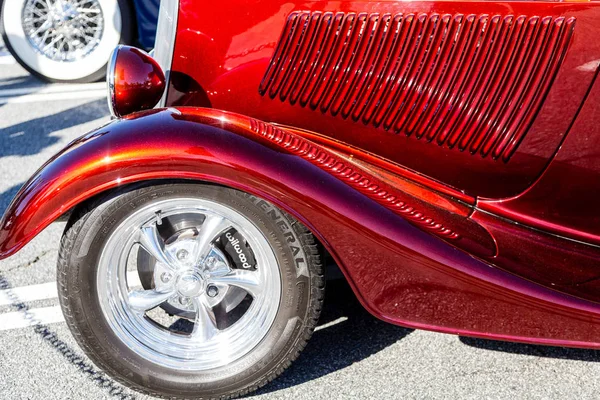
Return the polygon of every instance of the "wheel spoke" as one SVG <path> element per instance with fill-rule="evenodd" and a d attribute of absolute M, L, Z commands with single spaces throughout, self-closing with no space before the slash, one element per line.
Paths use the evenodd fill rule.
<path fill-rule="evenodd" d="M 46 41 L 51 32 L 49 31 L 51 30 L 46 30 L 43 36 L 39 42 L 40 45 L 44 44 Z"/>
<path fill-rule="evenodd" d="M 31 34 L 30 32 L 30 36 L 37 36 L 38 34 L 39 33 L 43 31 L 47 31 L 52 25 L 51 21 L 47 20 L 35 30 Z"/>
<path fill-rule="evenodd" d="M 138 239 L 139 244 L 153 257 L 159 262 L 174 271 L 174 266 L 176 262 L 165 250 L 165 245 L 163 240 L 160 236 L 155 223 L 150 226 L 142 227 L 139 232 Z"/>
<path fill-rule="evenodd" d="M 193 260 L 199 262 L 205 259 L 212 249 L 212 242 L 217 239 L 217 236 L 225 230 L 230 227 L 230 223 L 225 219 L 219 216 L 211 215 L 206 215 L 205 219 L 200 228 L 199 234 L 197 238 L 193 254 Z"/>
<path fill-rule="evenodd" d="M 54 38 L 51 42 L 44 46 L 42 50 L 45 51 L 47 50 L 55 44 L 65 36 L 63 34 L 59 34 L 58 36 Z"/>
<path fill-rule="evenodd" d="M 79 8 L 76 9 L 77 12 L 82 13 L 87 13 L 98 14 L 102 12 L 98 9 L 95 9 L 79 7 Z"/>
<path fill-rule="evenodd" d="M 262 292 L 262 288 L 259 281 L 257 272 L 249 271 L 235 270 L 224 276 L 217 276 L 211 277 L 211 282 L 218 284 L 226 284 L 240 287 L 248 292 L 255 298 L 259 296 Z"/>
<path fill-rule="evenodd" d="M 128 298 L 129 305 L 135 310 L 140 311 L 146 311 L 156 307 L 166 301 L 175 294 L 172 290 L 162 292 L 155 290 L 137 290 L 129 293 Z"/>
<path fill-rule="evenodd" d="M 35 2 L 31 2 L 24 8 L 21 21 L 25 33 L 33 46 L 41 53 L 51 59 L 58 61 L 81 59 L 92 53 L 99 43 L 104 29 L 104 16 L 98 0 L 77 1 L 71 0 L 38 0 Z M 48 35 L 47 30 L 55 30 L 53 26 L 59 23 L 58 32 Z M 81 40 L 73 41 L 77 37 Z"/>
<path fill-rule="evenodd" d="M 216 325 L 216 319 L 213 311 L 207 300 L 202 296 L 194 299 L 194 304 L 196 311 L 196 317 L 194 326 L 191 337 L 200 341 L 205 341 L 210 339 L 218 333 L 218 329 Z"/>

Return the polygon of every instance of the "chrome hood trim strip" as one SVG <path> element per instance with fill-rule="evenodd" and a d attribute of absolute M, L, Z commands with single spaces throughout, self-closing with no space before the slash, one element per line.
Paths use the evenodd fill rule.
<path fill-rule="evenodd" d="M 162 97 L 156 108 L 166 107 L 166 103 L 171 71 L 175 42 L 177 27 L 179 7 L 179 0 L 161 0 L 154 52 L 154 57 L 161 67 L 165 74 L 166 82 L 166 87 Z"/>

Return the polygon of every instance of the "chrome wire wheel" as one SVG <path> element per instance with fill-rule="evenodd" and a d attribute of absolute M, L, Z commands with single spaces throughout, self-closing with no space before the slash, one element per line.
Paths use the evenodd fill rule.
<path fill-rule="evenodd" d="M 80 60 L 92 53 L 99 44 L 103 34 L 104 16 L 99 0 L 27 0 L 22 10 L 22 22 L 23 30 L 32 47 L 38 52 L 53 61 L 65 61 L 70 62 Z"/>
<path fill-rule="evenodd" d="M 260 343 L 273 324 L 281 301 L 281 278 L 276 256 L 267 239 L 252 222 L 236 210 L 209 200 L 194 198 L 175 198 L 152 202 L 131 214 L 112 231 L 100 256 L 97 272 L 97 288 L 100 307 L 110 327 L 118 338 L 138 355 L 163 367 L 202 371 L 226 365 L 244 356 Z M 153 262 L 150 287 L 141 285 L 142 269 L 137 263 L 136 255 L 145 251 Z"/>
<path fill-rule="evenodd" d="M 96 82 L 105 76 L 107 63 L 114 48 L 120 43 L 131 44 L 134 37 L 133 10 L 129 0 L 0 0 L 0 32 L 8 50 L 18 63 L 36 77 L 51 82 L 75 83 Z"/>

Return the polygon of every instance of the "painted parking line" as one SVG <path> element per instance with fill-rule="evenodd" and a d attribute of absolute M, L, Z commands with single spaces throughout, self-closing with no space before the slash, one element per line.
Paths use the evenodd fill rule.
<path fill-rule="evenodd" d="M 0 90 L 0 104 L 17 104 L 63 100 L 102 98 L 107 96 L 106 84 L 102 82 L 97 83 L 73 85 L 52 85 L 24 88 Z"/>
<path fill-rule="evenodd" d="M 16 60 L 6 51 L 4 50 L 0 50 L 0 65 L 11 65 L 16 64 Z"/>
<path fill-rule="evenodd" d="M 98 83 L 76 84 L 52 84 L 41 86 L 7 89 L 0 89 L 0 97 L 10 97 L 34 94 L 68 93 L 75 92 L 106 90 L 106 82 L 96 82 Z"/>
<path fill-rule="evenodd" d="M 325 323 L 316 327 L 315 328 L 314 330 L 315 332 L 320 330 L 325 329 L 338 324 L 344 322 L 348 320 L 348 317 L 344 316 L 343 316 L 327 323 Z"/>
<path fill-rule="evenodd" d="M 49 324 L 63 322 L 64 318 L 60 306 L 54 306 L 48 307 L 30 309 L 26 312 L 18 311 L 0 314 L 0 331 L 2 331 L 23 328 L 40 324 Z"/>
<path fill-rule="evenodd" d="M 4 331 L 29 327 L 42 324 L 43 325 L 65 322 L 60 306 L 50 306 L 48 307 L 32 308 L 25 311 L 13 311 L 0 314 L 0 331 Z M 0 290 L 0 306 L 19 304 L 34 301 L 58 298 L 56 282 L 49 282 L 47 283 L 13 288 L 4 290 Z M 142 286 L 137 271 L 128 271 L 127 275 L 127 279 L 129 287 L 137 287 Z M 342 317 L 316 327 L 314 331 L 318 331 L 348 320 L 348 317 Z"/>
<path fill-rule="evenodd" d="M 15 303 L 14 298 L 16 298 L 21 302 L 26 302 L 49 299 L 58 298 L 56 282 L 50 282 L 42 284 L 33 285 L 6 290 L 0 290 L 0 306 L 10 305 Z"/>
<path fill-rule="evenodd" d="M 50 299 L 57 298 L 58 296 L 56 282 L 49 282 L 47 283 L 32 285 L 4 290 L 0 290 L 0 306 L 5 306 L 17 303 L 18 302 L 27 302 Z M 137 273 L 129 271 L 127 275 L 127 280 L 130 287 L 142 286 Z M 3 314 L 0 314 L 0 319 L 1 319 Z"/>
<path fill-rule="evenodd" d="M 29 309 L 25 312 L 21 311 L 11 311 L 0 314 L 0 331 L 16 329 L 42 324 L 50 324 L 63 322 L 64 318 L 60 306 L 51 306 Z M 12 288 L 10 289 L 0 290 L 0 306 L 16 305 L 34 301 L 53 299 L 58 297 L 56 281 L 46 283 Z M 126 274 L 129 287 L 137 287 L 142 286 L 137 271 L 130 271 Z"/>
<path fill-rule="evenodd" d="M 74 92 L 59 93 L 39 94 L 35 94 L 11 97 L 0 97 L 0 104 L 18 104 L 40 102 L 44 102 L 62 100 L 87 99 L 100 98 L 106 97 L 106 90 L 94 90 L 96 91 Z"/>

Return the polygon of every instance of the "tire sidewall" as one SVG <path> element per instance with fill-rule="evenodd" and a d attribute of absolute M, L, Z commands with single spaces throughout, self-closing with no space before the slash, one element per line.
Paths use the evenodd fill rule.
<path fill-rule="evenodd" d="M 131 26 L 131 10 L 126 0 L 98 0 L 103 12 L 105 24 L 100 42 L 96 48 L 83 59 L 71 62 L 54 61 L 41 54 L 34 49 L 27 38 L 22 25 L 22 11 L 27 0 L 0 0 L 0 30 L 6 46 L 16 60 L 31 73 L 38 77 L 51 82 L 90 82 L 98 80 L 104 77 L 107 63 L 114 48 L 120 43 L 128 43 L 132 41 Z"/>
<path fill-rule="evenodd" d="M 63 297 L 74 320 L 66 319 L 72 329 L 77 331 L 76 337 L 93 360 L 115 377 L 142 390 L 156 391 L 162 394 L 181 396 L 217 396 L 255 385 L 267 375 L 279 370 L 293 351 L 302 335 L 310 307 L 311 281 L 307 261 L 308 255 L 302 245 L 302 238 L 296 233 L 291 219 L 268 202 L 231 189 L 208 185 L 182 184 L 150 187 L 123 194 L 104 202 L 85 216 L 67 259 L 68 270 L 61 280 L 69 299 Z M 189 371 L 177 370 L 156 365 L 136 354 L 114 335 L 102 312 L 96 287 L 96 267 L 104 244 L 123 219 L 135 210 L 159 199 L 177 198 L 192 196 L 221 203 L 235 209 L 255 224 L 264 234 L 273 249 L 280 267 L 282 292 L 278 311 L 272 326 L 261 342 L 243 357 L 223 367 L 205 371 Z"/>

